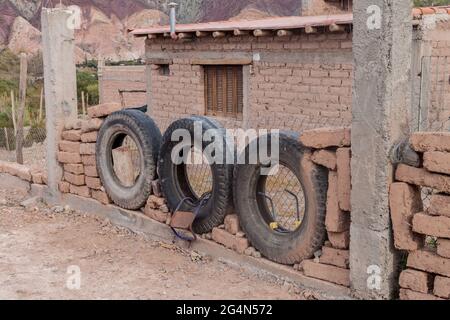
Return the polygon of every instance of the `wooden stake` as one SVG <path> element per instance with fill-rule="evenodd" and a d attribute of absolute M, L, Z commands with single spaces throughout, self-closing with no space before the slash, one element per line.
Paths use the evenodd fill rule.
<path fill-rule="evenodd" d="M 15 95 L 13 90 L 11 90 L 11 111 L 13 123 L 14 133 L 14 135 L 16 135 L 17 127 L 16 121 L 15 102 Z"/>
<path fill-rule="evenodd" d="M 44 93 L 44 89 L 42 86 L 41 90 L 40 99 L 39 116 L 39 123 L 41 123 L 43 118 L 43 111 Z"/>
<path fill-rule="evenodd" d="M 83 90 L 81 93 L 82 112 L 83 116 L 87 113 L 84 112 L 86 111 L 85 100 L 85 95 Z"/>
<path fill-rule="evenodd" d="M 2 128 L 4 129 L 4 132 L 6 141 L 6 145 L 7 151 L 11 151 L 10 150 L 9 140 L 8 131 L 6 127 Z"/>
<path fill-rule="evenodd" d="M 27 79 L 27 56 L 24 52 L 20 56 L 20 71 L 19 94 L 19 105 L 17 121 L 16 149 L 16 160 L 18 164 L 23 164 L 23 142 L 24 138 L 23 134 L 24 134 L 23 130 L 24 124 L 24 115 L 26 99 Z"/>

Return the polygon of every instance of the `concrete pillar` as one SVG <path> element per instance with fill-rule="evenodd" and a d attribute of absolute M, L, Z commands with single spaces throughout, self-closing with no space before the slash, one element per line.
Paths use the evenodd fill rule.
<path fill-rule="evenodd" d="M 350 263 L 351 267 L 351 285 L 356 297 L 371 299 L 390 299 L 396 294 L 397 280 L 397 254 L 393 247 L 393 236 L 391 228 L 389 205 L 389 189 L 393 180 L 394 170 L 389 158 L 391 149 L 394 144 L 409 133 L 409 118 L 411 94 L 410 73 L 411 69 L 412 35 L 411 1 L 385 0 L 359 0 L 354 2 L 354 36 L 353 40 L 354 70 L 352 141 L 352 214 Z"/>
<path fill-rule="evenodd" d="M 43 8 L 41 17 L 42 27 L 43 56 L 44 64 L 44 73 L 47 143 L 46 158 L 48 177 L 49 196 L 53 199 L 59 195 L 58 188 L 58 184 L 62 177 L 62 170 L 57 160 L 58 143 L 64 126 L 65 119 L 77 119 L 77 99 L 76 78 L 74 31 L 68 22 L 72 15 L 72 11 L 62 8 L 55 8 L 53 9 Z"/>

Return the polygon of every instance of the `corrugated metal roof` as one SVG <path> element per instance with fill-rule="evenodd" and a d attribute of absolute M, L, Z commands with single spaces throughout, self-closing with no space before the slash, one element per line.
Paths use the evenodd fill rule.
<path fill-rule="evenodd" d="M 274 17 L 256 20 L 220 21 L 216 22 L 189 24 L 178 24 L 176 27 L 176 33 L 214 32 L 218 31 L 227 32 L 237 30 L 245 31 L 264 30 L 280 30 L 301 29 L 307 27 L 326 27 L 332 25 L 353 25 L 353 13 L 345 14 L 317 16 L 303 16 L 281 17 Z M 432 7 L 414 8 L 412 14 L 414 19 L 420 19 L 425 15 L 444 13 L 450 14 L 450 6 L 440 6 L 438 7 Z M 158 35 L 170 33 L 170 26 L 153 26 L 148 28 L 137 29 L 131 30 L 131 34 L 137 36 Z"/>
<path fill-rule="evenodd" d="M 176 29 L 177 33 L 190 33 L 199 31 L 201 32 L 232 31 L 236 29 L 244 31 L 261 30 L 266 30 L 297 29 L 309 26 L 315 27 L 324 26 L 328 26 L 332 24 L 342 25 L 351 24 L 353 20 L 353 14 L 342 14 L 340 15 L 316 16 L 304 16 L 282 17 L 278 17 L 254 20 L 225 21 L 191 24 L 177 24 Z M 136 29 L 131 32 L 134 36 L 154 34 L 162 34 L 170 32 L 170 26 L 155 26 L 150 28 Z"/>

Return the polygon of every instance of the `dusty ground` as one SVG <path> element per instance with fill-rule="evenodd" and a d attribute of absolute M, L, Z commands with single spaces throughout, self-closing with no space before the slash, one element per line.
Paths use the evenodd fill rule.
<path fill-rule="evenodd" d="M 287 284 L 270 282 L 216 261 L 169 246 L 154 242 L 103 221 L 59 207 L 49 208 L 40 203 L 30 205 L 25 208 L 19 204 L 27 197 L 18 190 L 0 190 L 0 299 L 302 299 L 314 297 L 312 293 L 302 291 Z M 77 290 L 69 290 L 66 284 L 70 276 L 67 272 L 70 266 L 79 266 L 81 273 L 81 288 Z"/>

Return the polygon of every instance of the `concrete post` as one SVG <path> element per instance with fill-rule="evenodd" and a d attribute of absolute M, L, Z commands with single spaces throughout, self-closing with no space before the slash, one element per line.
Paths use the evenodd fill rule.
<path fill-rule="evenodd" d="M 48 187 L 50 199 L 55 199 L 59 196 L 58 185 L 62 177 L 62 170 L 57 160 L 58 143 L 64 126 L 65 119 L 77 119 L 77 98 L 76 79 L 74 31 L 68 22 L 72 15 L 72 11 L 62 8 L 57 8 L 53 9 L 43 8 L 41 17 L 42 21 L 42 32 L 44 72 L 47 143 L 46 158 L 48 177 Z"/>
<path fill-rule="evenodd" d="M 393 246 L 393 237 L 391 226 L 389 204 L 389 189 L 393 180 L 394 170 L 389 158 L 391 149 L 394 144 L 409 133 L 409 117 L 411 98 L 411 87 L 410 80 L 412 41 L 411 1 L 385 0 L 359 0 L 354 2 L 354 35 L 353 39 L 354 71 L 352 142 L 352 214 L 350 263 L 351 267 L 351 284 L 355 296 L 368 299 L 389 299 L 396 295 L 397 273 L 397 256 Z"/>

